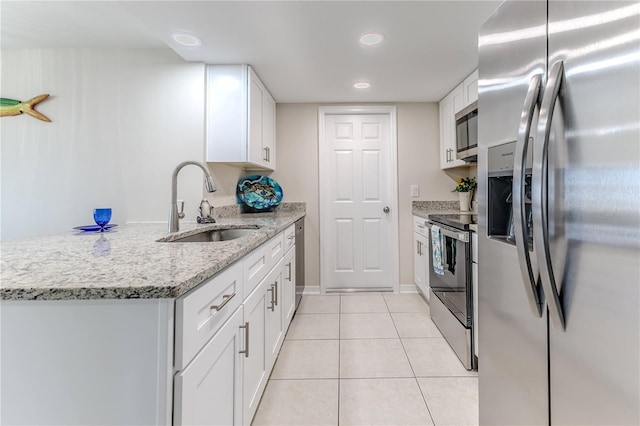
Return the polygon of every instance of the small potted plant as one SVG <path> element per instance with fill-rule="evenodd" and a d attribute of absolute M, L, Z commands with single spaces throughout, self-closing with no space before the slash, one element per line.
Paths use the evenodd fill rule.
<path fill-rule="evenodd" d="M 458 178 L 457 185 L 452 192 L 458 192 L 459 196 L 460 206 L 460 211 L 470 211 L 471 200 L 473 197 L 473 193 L 477 186 L 475 179 L 476 178 L 471 177 L 467 178 Z"/>

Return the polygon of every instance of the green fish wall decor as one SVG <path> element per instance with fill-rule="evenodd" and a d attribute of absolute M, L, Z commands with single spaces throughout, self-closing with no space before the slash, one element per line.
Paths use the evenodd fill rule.
<path fill-rule="evenodd" d="M 0 98 L 0 117 L 21 115 L 19 114 L 25 113 L 33 117 L 46 122 L 52 122 L 49 118 L 34 109 L 35 105 L 43 101 L 49 97 L 49 94 L 43 94 L 23 102 L 17 100 L 6 98 Z"/>

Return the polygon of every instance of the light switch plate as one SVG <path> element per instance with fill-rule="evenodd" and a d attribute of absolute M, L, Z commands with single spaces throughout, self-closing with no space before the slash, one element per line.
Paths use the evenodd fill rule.
<path fill-rule="evenodd" d="M 419 197 L 419 185 L 411 185 L 411 196 L 414 197 Z"/>

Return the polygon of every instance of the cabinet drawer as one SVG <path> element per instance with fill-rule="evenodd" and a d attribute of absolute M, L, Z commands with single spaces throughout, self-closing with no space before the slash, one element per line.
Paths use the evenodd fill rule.
<path fill-rule="evenodd" d="M 268 248 L 268 252 L 269 270 L 277 264 L 280 259 L 282 259 L 285 253 L 284 232 L 282 232 L 267 242 Z"/>
<path fill-rule="evenodd" d="M 272 268 L 284 255 L 284 240 L 283 233 L 280 233 L 271 239 L 248 255 L 243 262 L 244 286 L 243 290 L 245 295 L 250 294 L 253 290 L 262 280 Z"/>
<path fill-rule="evenodd" d="M 295 224 L 293 224 L 287 228 L 284 232 L 284 246 L 285 244 L 284 253 L 288 252 L 289 249 L 295 245 Z"/>
<path fill-rule="evenodd" d="M 175 365 L 177 369 L 181 369 L 188 364 L 191 360 L 218 330 L 241 304 L 243 300 L 242 271 L 242 262 L 237 262 L 209 280 L 184 297 L 177 299 L 176 304 L 176 328 Z"/>
<path fill-rule="evenodd" d="M 414 232 L 424 236 L 428 236 L 429 231 L 425 224 L 427 220 L 427 219 L 417 216 L 413 216 L 414 218 Z"/>

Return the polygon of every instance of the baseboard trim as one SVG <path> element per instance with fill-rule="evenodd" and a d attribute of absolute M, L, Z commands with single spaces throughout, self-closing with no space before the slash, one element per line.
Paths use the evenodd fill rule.
<path fill-rule="evenodd" d="M 314 295 L 321 294 L 320 291 L 320 286 L 318 285 L 313 286 L 307 285 L 305 285 L 303 293 L 303 295 Z"/>
<path fill-rule="evenodd" d="M 360 288 L 356 289 L 328 289 L 326 294 L 344 292 L 365 292 L 369 291 L 384 292 L 392 292 L 390 288 L 381 289 L 369 288 L 367 289 Z M 419 293 L 418 287 L 414 284 L 399 284 L 399 293 L 405 293 L 412 294 Z M 319 285 L 305 285 L 303 295 L 315 295 L 322 294 Z"/>
<path fill-rule="evenodd" d="M 418 293 L 418 287 L 414 284 L 400 284 L 400 293 Z"/>

